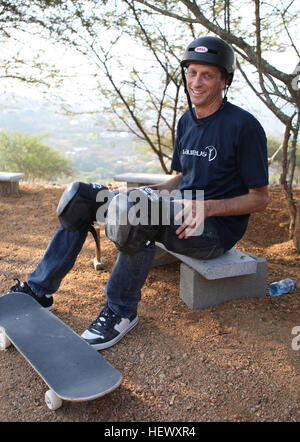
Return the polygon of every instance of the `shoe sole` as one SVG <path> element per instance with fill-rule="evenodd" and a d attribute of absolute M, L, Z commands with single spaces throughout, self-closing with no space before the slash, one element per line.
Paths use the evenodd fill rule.
<path fill-rule="evenodd" d="M 110 347 L 114 345 L 118 342 L 129 332 L 138 324 L 138 317 L 136 317 L 132 322 L 129 327 L 129 328 L 120 333 L 118 336 L 110 341 L 102 344 L 91 344 L 86 340 L 83 338 L 91 347 L 98 351 L 99 350 L 103 350 Z"/>

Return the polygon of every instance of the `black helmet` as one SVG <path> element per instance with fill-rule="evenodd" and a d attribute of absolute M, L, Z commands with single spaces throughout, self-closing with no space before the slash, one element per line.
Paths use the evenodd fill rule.
<path fill-rule="evenodd" d="M 222 104 L 219 110 L 223 109 L 226 102 L 228 89 L 232 81 L 235 68 L 235 55 L 231 46 L 223 40 L 217 37 L 209 36 L 204 37 L 200 37 L 189 44 L 183 56 L 181 63 L 181 68 L 184 88 L 187 98 L 190 111 L 193 119 L 197 126 L 200 126 L 202 123 L 198 121 L 192 110 L 192 103 L 187 88 L 187 84 L 185 74 L 185 67 L 192 63 L 206 64 L 219 67 L 221 71 L 225 71 L 226 77 L 226 84 L 225 93 Z"/>
<path fill-rule="evenodd" d="M 235 68 L 235 55 L 231 46 L 223 40 L 217 37 L 208 36 L 198 38 L 189 44 L 183 56 L 181 63 L 181 67 L 186 67 L 192 63 L 197 63 L 213 65 L 225 70 L 228 76 L 227 87 L 231 84 Z"/>

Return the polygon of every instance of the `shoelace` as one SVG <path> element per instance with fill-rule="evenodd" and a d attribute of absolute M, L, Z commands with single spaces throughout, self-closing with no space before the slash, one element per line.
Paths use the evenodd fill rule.
<path fill-rule="evenodd" d="M 116 317 L 116 314 L 110 309 L 109 308 L 107 304 L 93 323 L 92 325 L 96 325 L 105 326 L 107 322 L 107 320 Z"/>

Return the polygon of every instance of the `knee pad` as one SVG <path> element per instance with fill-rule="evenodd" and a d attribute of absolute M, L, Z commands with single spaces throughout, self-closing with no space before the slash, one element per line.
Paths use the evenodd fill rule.
<path fill-rule="evenodd" d="M 57 214 L 62 227 L 68 230 L 73 230 L 88 231 L 95 220 L 105 224 L 106 211 L 109 204 L 115 194 L 108 189 L 107 187 L 100 184 L 91 183 L 89 184 L 77 181 L 72 183 L 64 192 L 61 197 L 57 209 Z"/>
<path fill-rule="evenodd" d="M 128 254 L 133 254 L 141 251 L 156 241 L 160 242 L 169 250 L 173 252 L 197 258 L 206 259 L 218 256 L 224 252 L 219 243 L 218 235 L 214 226 L 211 226 L 209 221 L 206 222 L 207 225 L 202 234 L 184 239 L 179 239 L 176 233 L 176 231 L 184 219 L 176 220 L 176 216 L 183 208 L 181 201 L 177 202 L 178 197 L 168 197 L 162 196 L 155 188 L 147 187 L 143 187 L 124 193 L 120 193 L 113 198 L 108 208 L 105 229 L 107 237 L 115 244 L 118 250 Z"/>
<path fill-rule="evenodd" d="M 119 251 L 129 254 L 133 254 L 142 250 L 146 247 L 154 243 L 157 237 L 163 228 L 163 217 L 169 215 L 163 199 L 154 188 L 144 186 L 140 188 L 134 189 L 126 193 L 120 193 L 113 198 L 108 207 L 105 230 L 108 238 L 113 241 Z"/>

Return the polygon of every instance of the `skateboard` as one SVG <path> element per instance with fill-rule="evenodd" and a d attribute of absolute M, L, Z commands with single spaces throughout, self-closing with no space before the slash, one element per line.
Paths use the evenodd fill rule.
<path fill-rule="evenodd" d="M 45 400 L 47 405 L 51 410 L 55 410 L 62 406 L 63 400 L 70 401 L 85 401 L 101 397 L 117 388 L 123 379 L 121 373 L 104 359 L 97 351 L 87 344 L 84 340 L 53 314 L 42 307 L 34 298 L 22 293 L 11 293 L 0 296 L 0 349 L 5 351 L 12 343 L 36 371 L 48 386 L 49 390 L 45 394 Z"/>

